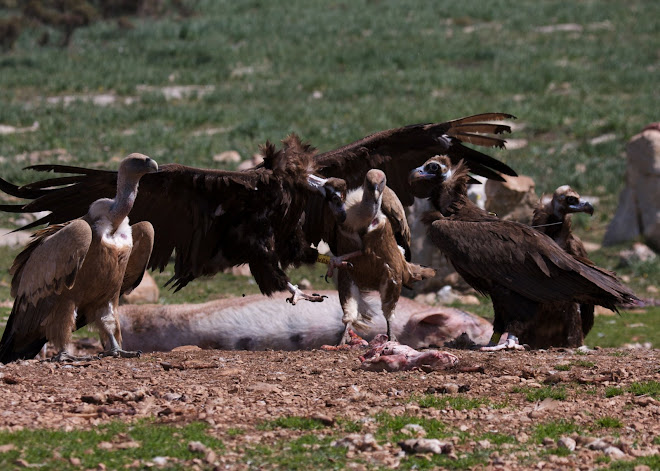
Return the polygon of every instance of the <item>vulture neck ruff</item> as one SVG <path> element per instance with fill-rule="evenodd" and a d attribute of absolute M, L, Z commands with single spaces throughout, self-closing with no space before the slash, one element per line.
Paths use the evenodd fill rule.
<path fill-rule="evenodd" d="M 349 192 L 346 197 L 346 219 L 342 226 L 346 229 L 355 233 L 373 230 L 381 224 L 384 217 L 380 210 L 382 198 L 382 192 L 378 199 L 375 199 L 373 194 L 367 192 L 362 188 L 358 188 Z"/>

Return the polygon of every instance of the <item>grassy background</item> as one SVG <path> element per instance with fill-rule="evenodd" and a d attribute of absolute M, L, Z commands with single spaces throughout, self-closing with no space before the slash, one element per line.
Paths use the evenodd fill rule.
<path fill-rule="evenodd" d="M 103 22 L 76 31 L 69 49 L 36 46 L 41 30 L 29 29 L 19 39 L 13 51 L 0 55 L 0 124 L 23 127 L 39 122 L 38 131 L 0 135 L 0 176 L 21 184 L 36 177 L 20 169 L 28 163 L 52 162 L 55 158 L 37 152 L 61 148 L 72 163 L 110 167 L 129 152 L 143 152 L 161 161 L 217 168 L 213 155 L 234 148 L 246 159 L 267 139 L 276 141 L 293 131 L 325 151 L 375 131 L 416 122 L 439 121 L 485 111 L 504 111 L 518 116 L 513 139 L 527 139 L 528 145 L 520 149 L 492 152 L 520 172 L 534 177 L 539 194 L 569 183 L 584 195 L 599 197 L 594 218 L 577 217 L 577 231 L 586 240 L 599 242 L 613 213 L 623 184 L 625 142 L 657 117 L 660 99 L 657 89 L 660 3 L 639 0 L 560 2 L 555 1 L 427 2 L 372 0 L 345 2 L 295 1 L 285 2 L 200 0 L 192 3 L 197 13 L 189 18 L 133 19 L 134 29 L 120 29 L 115 22 Z M 164 302 L 194 302 L 214 296 L 257 292 L 256 284 L 240 277 L 222 276 L 194 283 L 178 294 L 163 292 Z M 629 276 L 631 285 L 641 294 L 660 277 L 658 262 L 620 269 L 616 248 L 598 250 L 592 255 L 599 264 Z M 625 316 L 603 325 L 599 343 L 617 345 L 631 338 L 624 325 L 640 323 Z M 201 87 L 179 98 L 167 98 L 161 88 L 180 85 Z M 293 273 L 294 281 L 307 276 L 318 287 L 322 267 Z M 92 103 L 89 96 L 110 93 L 117 101 L 104 107 Z M 9 299 L 6 270 L 1 271 L 0 300 Z M 8 267 L 17 250 L 0 250 L 1 266 Z M 644 322 L 657 328 L 658 308 L 650 310 Z M 1 215 L 0 224 L 11 224 L 9 216 Z M 478 312 L 490 316 L 488 302 Z M 545 27 L 565 24 L 574 26 L 550 30 Z M 62 97 L 78 97 L 67 105 Z M 157 278 L 162 285 L 168 273 Z"/>
<path fill-rule="evenodd" d="M 311 1 L 291 0 L 287 2 L 195 0 L 196 16 L 133 20 L 134 29 L 121 29 L 112 21 L 76 31 L 69 49 L 36 46 L 41 31 L 27 30 L 12 51 L 0 55 L 0 124 L 23 127 L 39 122 L 37 132 L 0 135 L 0 176 L 22 184 L 36 177 L 20 169 L 29 163 L 52 162 L 36 152 L 63 148 L 73 163 L 111 167 L 129 152 L 143 152 L 161 161 L 217 168 L 213 155 L 234 148 L 246 159 L 267 139 L 275 141 L 294 131 L 325 151 L 378 130 L 416 122 L 441 121 L 479 112 L 504 111 L 519 117 L 513 138 L 528 140 L 526 148 L 492 153 L 521 172 L 534 177 L 539 194 L 569 183 L 583 194 L 600 198 L 593 218 L 577 217 L 577 231 L 586 241 L 599 242 L 615 209 L 625 170 L 624 147 L 627 140 L 657 118 L 660 100 L 657 88 L 660 3 L 641 0 L 584 0 L 576 2 L 513 0 L 426 2 L 395 0 Z M 223 447 L 195 424 L 180 430 L 173 441 L 162 441 L 173 432 L 144 424 L 129 426 L 117 424 L 78 434 L 65 446 L 61 432 L 0 433 L 0 443 L 26 443 L 27 461 L 47 464 L 50 469 L 74 469 L 67 460 L 76 455 L 87 468 L 103 461 L 116 468 L 134 461 L 134 450 L 88 455 L 84 453 L 111 434 L 129 433 L 153 453 L 191 459 L 185 443 L 199 438 L 220 452 Z M 659 342 L 660 308 L 652 308 L 643 313 L 625 313 L 621 316 L 600 316 L 586 344 L 612 346 L 637 341 Z M 305 451 L 322 439 L 304 434 L 300 439 L 257 451 L 247 458 L 265 466 L 329 466 L 326 455 Z M 163 302 L 198 302 L 215 296 L 258 292 L 253 280 L 225 275 L 195 282 L 176 295 L 162 291 Z M 595 262 L 629 277 L 631 286 L 644 296 L 649 285 L 659 284 L 660 270 L 657 262 L 619 267 L 616 247 L 593 252 Z M 474 454 L 455 463 L 440 457 L 436 463 L 414 458 L 403 463 L 402 468 L 435 466 L 462 467 L 487 463 L 488 457 Z M 0 299 L 10 301 L 7 269 L 18 249 L 0 248 Z M 404 421 L 419 423 L 419 418 L 378 417 L 380 440 L 398 433 Z M 203 88 L 180 98 L 166 99 L 160 87 L 192 84 Z M 305 276 L 319 287 L 322 267 L 293 272 L 294 282 Z M 112 93 L 116 103 L 97 107 L 85 96 Z M 637 464 L 658 465 L 656 458 L 641 458 L 634 462 L 619 463 L 617 469 L 631 469 Z M 440 421 L 424 426 L 440 438 L 448 432 Z M 315 424 L 274 422 L 273 426 L 307 430 Z M 19 451 L 9 451 L 0 460 L 6 466 L 14 466 Z M 548 33 L 544 26 L 572 23 L 578 26 Z M 337 467 L 348 463 L 343 453 L 330 449 Z M 487 317 L 493 315 L 489 303 L 471 309 Z M 539 424 L 563 432 L 575 424 Z M 0 225 L 11 228 L 11 217 L 0 215 Z M 80 97 L 66 106 L 62 96 Z M 167 273 L 156 277 L 161 286 Z M 3 307 L 0 316 L 5 317 L 10 308 Z M 553 435 L 544 428 L 538 436 Z"/>

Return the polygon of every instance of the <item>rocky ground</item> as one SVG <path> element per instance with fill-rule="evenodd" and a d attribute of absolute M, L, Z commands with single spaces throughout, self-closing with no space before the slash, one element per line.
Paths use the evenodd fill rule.
<path fill-rule="evenodd" d="M 29 428 L 85 429 L 113 420 L 132 421 L 150 416 L 158 422 L 181 423 L 204 421 L 210 424 L 210 433 L 226 443 L 226 450 L 210 456 L 216 466 L 247 469 L 243 454 L 254 444 L 293 439 L 304 432 L 290 428 L 263 428 L 263 424 L 281 417 L 312 417 L 326 425 L 319 433 L 337 437 L 335 445 L 348 447 L 348 456 L 368 466 L 385 467 L 399 466 L 408 458 L 397 440 L 372 440 L 370 433 L 378 437 L 378 413 L 439 420 L 450 433 L 442 442 L 417 442 L 408 446 L 431 446 L 457 460 L 487 449 L 487 462 L 479 469 L 590 469 L 620 460 L 634 464 L 660 453 L 660 404 L 657 387 L 660 380 L 660 350 L 623 350 L 603 349 L 586 352 L 567 350 L 486 353 L 451 349 L 460 358 L 458 365 L 443 371 L 370 372 L 359 369 L 358 353 L 341 351 L 259 352 L 202 350 L 187 346 L 178 351 L 143 355 L 137 359 L 107 359 L 69 364 L 57 364 L 32 360 L 0 366 L 0 428 L 11 431 Z M 542 437 L 544 424 L 570 424 L 566 432 Z M 423 438 L 427 431 L 418 426 L 406 428 L 410 438 Z M 361 423 L 358 432 L 347 432 L 341 423 Z M 513 436 L 503 444 L 487 437 Z M 640 463 L 634 469 L 652 469 Z M 443 403 L 442 398 L 455 398 L 453 402 Z"/>

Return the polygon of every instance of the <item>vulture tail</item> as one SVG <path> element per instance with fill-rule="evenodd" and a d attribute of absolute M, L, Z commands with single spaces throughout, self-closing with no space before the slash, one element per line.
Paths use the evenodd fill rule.
<path fill-rule="evenodd" d="M 5 364 L 14 361 L 24 359 L 32 359 L 37 356 L 48 340 L 45 338 L 40 338 L 32 341 L 27 345 L 23 346 L 17 350 L 15 337 L 12 331 L 13 321 L 15 317 L 15 313 L 13 309 L 0 342 L 0 363 Z"/>

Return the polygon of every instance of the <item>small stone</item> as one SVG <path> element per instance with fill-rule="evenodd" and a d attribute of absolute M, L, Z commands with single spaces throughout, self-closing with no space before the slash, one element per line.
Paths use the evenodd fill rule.
<path fill-rule="evenodd" d="M 188 450 L 193 453 L 198 453 L 203 454 L 207 452 L 207 446 L 202 443 L 198 441 L 190 441 L 188 444 Z"/>
<path fill-rule="evenodd" d="M 491 446 L 491 444 L 489 440 L 481 440 L 477 442 L 477 445 L 481 448 L 485 449 L 489 449 Z"/>
<path fill-rule="evenodd" d="M 151 460 L 155 465 L 159 466 L 163 466 L 167 465 L 168 457 L 158 456 L 156 457 L 155 457 Z"/>
<path fill-rule="evenodd" d="M 545 437 L 542 442 L 545 447 L 552 447 L 555 445 L 555 441 L 551 438 L 547 437 Z"/>
<path fill-rule="evenodd" d="M 401 431 L 409 434 L 415 436 L 422 437 L 426 435 L 426 431 L 425 430 L 421 425 L 417 424 L 412 424 L 412 423 L 404 426 L 401 430 Z"/>
<path fill-rule="evenodd" d="M 222 152 L 213 156 L 213 160 L 216 162 L 227 163 L 238 163 L 242 160 L 240 155 L 237 151 L 233 150 Z"/>
<path fill-rule="evenodd" d="M 459 389 L 458 385 L 454 383 L 449 383 L 445 384 L 439 388 L 439 391 L 446 394 L 453 394 L 458 393 Z"/>
<path fill-rule="evenodd" d="M 604 450 L 610 446 L 608 443 L 601 439 L 598 439 L 591 441 L 587 446 L 589 449 L 602 451 L 603 450 Z"/>
<path fill-rule="evenodd" d="M 569 450 L 570 451 L 574 451 L 576 447 L 576 441 L 569 437 L 562 437 L 558 440 L 557 444 L 559 448 L 564 448 Z"/>
<path fill-rule="evenodd" d="M 624 458 L 626 456 L 624 452 L 618 448 L 613 446 L 609 446 L 603 450 L 604 454 L 615 460 Z"/>
<path fill-rule="evenodd" d="M 447 454 L 453 452 L 453 444 L 434 439 L 418 438 L 416 439 L 410 439 L 399 442 L 399 446 L 407 453 L 429 453 L 440 454 L 444 453 Z"/>

